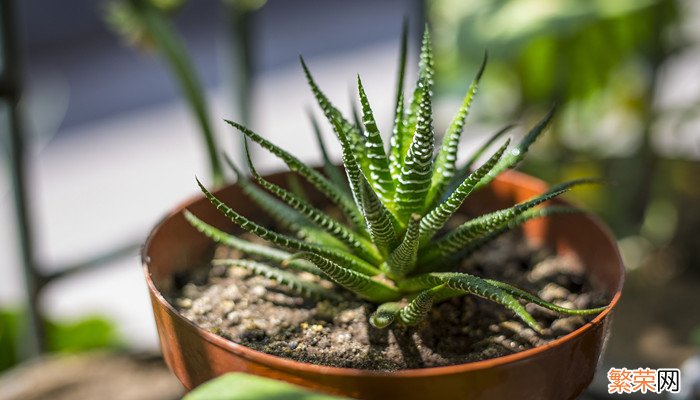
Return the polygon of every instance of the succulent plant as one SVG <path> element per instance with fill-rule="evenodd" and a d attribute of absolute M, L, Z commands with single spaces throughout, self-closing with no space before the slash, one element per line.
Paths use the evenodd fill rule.
<path fill-rule="evenodd" d="M 432 305 L 455 296 L 475 295 L 505 306 L 536 332 L 542 330 L 522 303 L 532 303 L 559 313 L 581 315 L 598 313 L 606 307 L 580 310 L 563 308 L 506 283 L 451 270 L 482 245 L 508 230 L 534 218 L 577 211 L 571 207 L 557 206 L 537 207 L 577 185 L 592 182 L 585 179 L 558 184 L 539 196 L 510 207 L 473 218 L 450 230 L 444 226 L 470 194 L 488 184 L 500 173 L 515 166 L 546 127 L 552 116 L 552 111 L 535 125 L 517 145 L 509 149 L 510 140 L 506 140 L 483 164 L 472 170 L 472 166 L 508 129 L 500 130 L 462 166 L 457 166 L 458 145 L 464 124 L 486 63 L 486 57 L 470 86 L 458 112 L 449 126 L 436 153 L 431 100 L 434 69 L 429 33 L 426 27 L 421 46 L 418 81 L 409 101 L 405 104 L 403 91 L 407 35 L 403 32 L 393 128 L 387 152 L 359 75 L 357 81 L 362 116 L 347 120 L 320 90 L 303 59 L 301 64 L 313 94 L 340 142 L 346 179 L 329 159 L 316 122 L 314 126 L 324 158 L 323 173 L 306 165 L 292 155 L 241 124 L 226 121 L 245 136 L 246 152 L 252 180 L 229 160 L 243 191 L 275 220 L 287 233 L 276 232 L 246 218 L 220 200 L 198 181 L 200 188 L 209 201 L 241 228 L 267 241 L 272 245 L 254 243 L 219 230 L 186 211 L 185 216 L 194 227 L 218 243 L 234 248 L 247 255 L 248 259 L 214 259 L 213 264 L 240 267 L 275 280 L 301 295 L 317 299 L 338 300 L 338 293 L 312 281 L 302 279 L 297 271 L 312 273 L 378 306 L 369 319 L 376 328 L 384 328 L 395 322 L 413 326 L 425 318 Z M 327 198 L 344 216 L 336 219 L 310 204 L 301 192 L 288 190 L 269 181 L 257 173 L 248 151 L 248 140 L 258 144 L 285 162 L 289 169 L 305 179 Z"/>

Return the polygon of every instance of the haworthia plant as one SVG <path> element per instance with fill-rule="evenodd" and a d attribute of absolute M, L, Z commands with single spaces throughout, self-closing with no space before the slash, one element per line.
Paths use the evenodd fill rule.
<path fill-rule="evenodd" d="M 344 217 L 334 218 L 312 204 L 298 191 L 291 191 L 268 181 L 257 173 L 249 156 L 248 163 L 253 178 L 248 178 L 231 163 L 243 191 L 276 221 L 285 232 L 276 232 L 252 221 L 225 204 L 198 182 L 206 197 L 221 211 L 243 229 L 268 241 L 269 245 L 251 243 L 217 229 L 187 211 L 185 216 L 193 226 L 216 242 L 236 249 L 247 256 L 237 260 L 214 260 L 215 264 L 240 267 L 277 281 L 300 295 L 316 299 L 338 300 L 341 288 L 378 305 L 369 322 L 382 329 L 394 323 L 414 325 L 424 320 L 433 304 L 455 296 L 474 295 L 502 305 L 538 333 L 542 330 L 523 303 L 531 303 L 561 314 L 583 315 L 600 313 L 606 307 L 578 310 L 561 307 L 506 283 L 450 271 L 474 251 L 497 236 L 534 218 L 577 211 L 570 207 L 541 205 L 577 185 L 592 182 L 584 179 L 559 184 L 538 196 L 510 207 L 475 217 L 450 230 L 446 229 L 447 223 L 471 194 L 492 181 L 500 173 L 515 166 L 545 129 L 552 116 L 551 111 L 512 149 L 508 138 L 480 165 L 475 164 L 509 129 L 500 130 L 463 165 L 457 166 L 459 139 L 486 64 L 486 58 L 469 86 L 463 103 L 440 143 L 436 145 L 432 119 L 432 97 L 433 65 L 429 34 L 426 28 L 422 42 L 418 81 L 410 99 L 404 102 L 403 85 L 407 45 L 405 29 L 402 41 L 394 120 L 389 148 L 385 146 L 361 78 L 357 79 L 359 106 L 356 118 L 345 118 L 320 89 L 303 59 L 302 66 L 314 96 L 340 143 L 346 180 L 329 160 L 317 123 L 313 122 L 316 136 L 323 154 L 325 175 L 241 124 L 227 121 L 246 137 L 246 152 L 249 140 L 256 143 L 284 161 L 288 167 L 315 187 Z M 315 274 L 322 280 L 336 284 L 336 292 L 304 278 L 299 272 Z"/>

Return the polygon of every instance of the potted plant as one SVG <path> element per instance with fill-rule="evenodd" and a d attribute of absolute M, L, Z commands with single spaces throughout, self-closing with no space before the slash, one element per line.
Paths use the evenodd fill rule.
<path fill-rule="evenodd" d="M 342 146 L 344 176 L 327 158 L 323 168 L 313 169 L 253 131 L 236 122 L 226 121 L 244 136 L 251 179 L 229 160 L 238 182 L 213 192 L 197 181 L 204 195 L 182 204 L 154 229 L 143 250 L 143 262 L 165 361 L 188 389 L 224 373 L 238 371 L 276 378 L 329 393 L 365 399 L 396 398 L 575 398 L 591 381 L 609 329 L 611 313 L 620 295 L 624 273 L 613 238 L 595 218 L 584 214 L 557 197 L 577 185 L 596 182 L 585 178 L 548 187 L 539 180 L 509 170 L 516 166 L 553 117 L 551 111 L 512 149 L 507 139 L 481 164 L 471 169 L 508 130 L 499 131 L 463 165 L 457 166 L 457 149 L 462 129 L 485 65 L 486 58 L 437 150 L 432 125 L 432 94 L 433 68 L 429 34 L 426 28 L 421 49 L 418 81 L 410 99 L 404 102 L 403 88 L 406 41 L 404 32 L 391 144 L 387 153 L 359 76 L 357 80 L 361 110 L 353 121 L 346 119 L 321 91 L 303 60 L 302 66 L 314 94 Z M 247 153 L 250 140 L 283 160 L 291 171 L 261 177 Z"/>

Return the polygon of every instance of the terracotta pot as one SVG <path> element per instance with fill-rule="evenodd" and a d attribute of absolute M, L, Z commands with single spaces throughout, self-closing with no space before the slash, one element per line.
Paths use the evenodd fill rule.
<path fill-rule="evenodd" d="M 213 247 L 211 241 L 191 227 L 180 212 L 187 208 L 206 221 L 222 229 L 236 231 L 230 222 L 200 196 L 179 206 L 153 230 L 143 249 L 143 265 L 151 299 L 163 354 L 166 362 L 185 387 L 189 389 L 226 372 L 239 371 L 279 379 L 324 392 L 363 399 L 511 399 L 572 399 L 577 397 L 591 382 L 609 332 L 613 310 L 620 297 L 625 273 L 614 239 L 603 225 L 595 218 L 585 214 L 561 216 L 530 221 L 522 229 L 527 240 L 535 244 L 549 245 L 561 254 L 574 252 L 583 262 L 591 279 L 612 298 L 610 307 L 587 324 L 573 332 L 546 345 L 503 357 L 459 365 L 387 372 L 320 366 L 291 360 L 259 352 L 235 343 L 200 328 L 181 316 L 161 294 L 172 282 L 173 274 L 206 263 L 211 258 Z M 543 182 L 519 173 L 509 172 L 502 175 L 487 188 L 470 197 L 463 207 L 484 212 L 511 205 L 544 191 L 546 186 Z M 233 185 L 216 192 L 220 198 L 243 214 L 254 218 L 261 213 L 241 192 L 239 187 Z M 268 176 L 269 181 L 284 185 L 286 172 Z"/>

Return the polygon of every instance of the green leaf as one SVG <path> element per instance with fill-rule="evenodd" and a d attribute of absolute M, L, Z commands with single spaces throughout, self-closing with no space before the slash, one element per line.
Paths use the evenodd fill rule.
<path fill-rule="evenodd" d="M 508 231 L 514 229 L 530 220 L 545 217 L 566 214 L 580 213 L 582 210 L 572 207 L 562 206 L 548 206 L 543 208 L 531 209 L 526 211 L 509 221 L 481 236 L 474 239 L 457 251 L 444 257 L 439 263 L 422 263 L 420 260 L 417 270 L 422 273 L 427 272 L 444 271 L 449 270 L 452 265 L 453 260 L 462 259 Z"/>
<path fill-rule="evenodd" d="M 535 320 L 516 299 L 505 291 L 498 288 L 475 276 L 462 273 L 445 273 L 443 281 L 446 287 L 456 290 L 460 290 L 466 293 L 475 295 L 500 304 L 513 311 L 520 319 L 537 332 L 541 334 L 541 329 Z"/>
<path fill-rule="evenodd" d="M 490 136 L 488 140 L 478 148 L 460 168 L 456 171 L 451 180 L 446 191 L 448 193 L 452 193 L 470 173 L 473 166 L 480 157 L 501 137 L 511 130 L 515 125 L 511 124 L 504 127 Z M 442 199 L 443 200 L 447 197 L 443 194 Z"/>
<path fill-rule="evenodd" d="M 373 279 L 369 276 L 351 269 L 341 266 L 325 257 L 309 252 L 301 252 L 292 256 L 289 260 L 302 259 L 311 261 L 321 270 L 334 282 L 343 287 L 353 292 L 359 296 L 373 302 L 383 302 L 397 300 L 401 295 L 397 290 L 383 283 Z"/>
<path fill-rule="evenodd" d="M 339 170 L 331 160 L 324 142 L 318 122 L 311 111 L 308 112 L 309 116 L 318 145 L 322 155 L 324 166 L 323 164 L 324 171 L 328 178 L 340 188 L 344 190 L 348 189 L 346 180 L 343 177 Z"/>
<path fill-rule="evenodd" d="M 523 290 L 503 282 L 489 279 L 485 279 L 486 282 L 505 291 L 511 295 L 526 302 L 536 304 L 542 307 L 562 314 L 575 315 L 586 315 L 597 314 L 605 310 L 607 306 L 589 309 L 571 309 L 559 306 L 555 304 L 546 301 Z"/>
<path fill-rule="evenodd" d="M 434 70 L 433 65 L 433 60 L 429 30 L 427 24 L 424 31 L 419 60 L 419 67 L 418 80 L 411 99 L 405 119 L 401 130 L 402 134 L 400 138 L 400 166 L 404 166 L 406 157 L 414 138 L 421 112 L 421 106 L 424 102 L 425 92 L 431 97 L 432 91 Z"/>
<path fill-rule="evenodd" d="M 358 74 L 357 80 L 359 95 L 362 108 L 362 122 L 365 128 L 365 156 L 368 161 L 368 165 L 369 173 L 368 180 L 384 203 L 389 205 L 393 202 L 394 186 L 394 182 L 390 173 L 388 159 L 384 149 L 384 145 L 374 116 L 359 75 Z"/>
<path fill-rule="evenodd" d="M 112 322 L 98 316 L 94 316 L 72 321 L 45 321 L 45 328 L 47 332 L 47 351 L 53 352 L 70 353 L 78 353 L 97 350 L 98 349 L 117 349 L 123 346 L 118 330 Z"/>
<path fill-rule="evenodd" d="M 302 200 L 307 202 L 310 201 L 308 195 L 305 190 L 301 182 L 296 174 L 288 174 L 285 178 L 286 184 L 290 192 Z"/>
<path fill-rule="evenodd" d="M 395 220 L 394 216 L 387 210 L 364 178 L 363 176 L 360 183 L 360 195 L 363 211 L 370 236 L 373 242 L 385 257 L 398 245 L 397 232 L 399 225 Z"/>
<path fill-rule="evenodd" d="M 395 112 L 395 116 L 392 134 L 390 138 L 390 153 L 389 155 L 390 169 L 393 179 L 398 179 L 400 176 L 403 164 L 403 160 L 407 150 L 404 147 L 404 138 L 409 135 L 405 134 L 404 113 L 404 96 L 402 92 L 399 97 Z"/>
<path fill-rule="evenodd" d="M 348 268 L 371 275 L 376 275 L 380 273 L 378 269 L 365 261 L 351 254 L 336 249 L 304 242 L 294 238 L 274 232 L 252 221 L 233 210 L 210 192 L 197 179 L 197 183 L 207 199 L 220 211 L 235 223 L 243 229 L 284 248 L 297 251 L 303 251 L 316 253 L 320 255 L 342 263 Z"/>
<path fill-rule="evenodd" d="M 363 134 L 363 123 L 354 98 L 352 98 L 350 102 L 352 115 L 354 124 L 350 130 L 345 130 L 345 135 L 347 137 L 356 158 L 357 163 L 361 170 L 366 176 L 370 177 L 369 160 L 365 153 L 366 138 Z M 338 132 L 337 128 L 332 121 L 329 121 L 334 128 L 337 137 L 338 136 Z"/>
<path fill-rule="evenodd" d="M 472 192 L 481 179 L 493 168 L 500 159 L 510 142 L 508 139 L 481 167 L 467 177 L 446 200 L 430 211 L 426 215 L 421 221 L 420 238 L 420 244 L 425 245 L 434 235 L 437 231 L 441 229 L 450 217 L 457 211 L 464 201 Z"/>
<path fill-rule="evenodd" d="M 345 398 L 317 393 L 302 388 L 285 382 L 243 373 L 228 373 L 201 385 L 185 396 L 183 400 L 307 400 L 339 400 Z"/>
<path fill-rule="evenodd" d="M 301 279 L 300 277 L 290 272 L 273 267 L 266 264 L 250 260 L 238 259 L 216 259 L 212 261 L 212 265 L 241 267 L 252 272 L 257 275 L 260 275 L 286 286 L 296 294 L 316 300 L 328 299 L 338 301 L 342 299 L 338 294 L 315 283 Z"/>
<path fill-rule="evenodd" d="M 333 105 L 319 88 L 309 70 L 303 58 L 300 55 L 300 61 L 308 83 L 321 109 L 329 122 L 333 123 L 333 119 L 337 119 L 343 131 L 351 144 L 353 149 L 358 156 L 358 164 L 365 169 L 367 159 L 363 155 L 364 142 L 364 138 L 361 133 L 359 124 L 353 124 L 343 117 L 342 113 Z M 339 134 L 338 129 L 334 129 L 335 133 Z"/>
<path fill-rule="evenodd" d="M 216 138 L 210 123 L 206 100 L 201 84 L 197 77 L 190 58 L 182 41 L 177 35 L 175 31 L 162 12 L 147 1 L 132 1 L 128 3 L 151 37 L 156 42 L 156 47 L 166 61 L 168 66 L 177 80 L 181 90 L 199 126 L 201 135 L 206 147 L 213 181 L 217 187 L 224 182 L 223 170 L 217 147 Z"/>
<path fill-rule="evenodd" d="M 380 305 L 370 316 L 369 321 L 372 326 L 376 328 L 381 329 L 385 328 L 392 324 L 395 320 L 399 312 L 402 307 L 401 303 L 397 302 L 388 302 Z"/>
<path fill-rule="evenodd" d="M 472 253 L 498 237 L 504 233 L 517 227 L 532 219 L 565 214 L 579 213 L 583 211 L 577 208 L 562 206 L 549 206 L 547 207 L 527 210 L 513 219 L 502 225 L 498 228 L 482 236 L 475 239 L 470 242 L 460 250 L 442 261 L 446 264 L 444 265 L 449 265 L 450 260 L 462 258 Z"/>
<path fill-rule="evenodd" d="M 268 214 L 279 224 L 287 229 L 295 231 L 300 228 L 312 224 L 302 214 L 265 192 L 255 185 L 251 183 L 247 176 L 238 168 L 228 155 L 224 156 L 226 162 L 236 176 L 236 182 L 241 188 L 244 193 Z"/>
<path fill-rule="evenodd" d="M 386 263 L 386 269 L 387 275 L 393 279 L 402 277 L 412 271 L 416 263 L 419 244 L 419 230 L 421 218 L 419 214 L 413 214 L 410 219 L 403 239 L 399 246 L 391 253 Z"/>
<path fill-rule="evenodd" d="M 206 223 L 187 210 L 183 210 L 183 214 L 187 221 L 196 229 L 215 242 L 233 248 L 251 256 L 256 256 L 266 260 L 281 263 L 290 257 L 291 253 L 266 245 L 253 243 L 239 238 L 235 236 L 222 231 Z M 322 272 L 312 264 L 303 260 L 298 260 L 287 264 L 290 268 L 322 276 Z"/>
<path fill-rule="evenodd" d="M 245 135 L 284 161 L 291 170 L 296 172 L 306 179 L 315 187 L 336 205 L 356 224 L 362 225 L 362 217 L 352 200 L 345 192 L 341 190 L 326 178 L 322 174 L 306 165 L 294 156 L 280 148 L 244 126 L 229 120 L 224 120 Z"/>
<path fill-rule="evenodd" d="M 554 186 L 549 190 L 543 194 L 527 201 L 515 205 L 515 206 L 483 215 L 468 221 L 449 233 L 444 237 L 433 242 L 428 250 L 420 256 L 420 264 L 429 264 L 441 260 L 449 259 L 454 254 L 462 250 L 472 241 L 493 231 L 498 230 L 500 226 L 509 222 L 527 210 L 558 196 L 569 190 L 572 186 L 596 182 L 595 180 L 589 179 L 580 179 Z"/>
<path fill-rule="evenodd" d="M 492 285 L 483 279 L 466 273 L 460 273 L 449 272 L 445 273 L 432 273 L 421 275 L 408 279 L 401 288 L 405 290 L 421 290 L 427 287 L 429 288 L 442 284 L 446 288 L 465 293 L 475 295 L 502 305 L 511 310 L 524 322 L 538 333 L 540 333 L 541 329 L 535 320 L 515 298 L 505 291 Z"/>
<path fill-rule="evenodd" d="M 358 163 L 352 146 L 347 137 L 346 132 L 342 126 L 341 122 L 334 117 L 331 121 L 341 144 L 342 158 L 349 184 L 350 190 L 354 199 L 357 208 L 361 214 L 363 213 L 361 200 L 360 197 L 360 184 L 363 174 Z"/>
<path fill-rule="evenodd" d="M 352 120 L 354 124 L 353 126 L 356 130 L 362 134 L 363 127 L 362 118 L 360 117 L 360 113 L 357 106 L 357 102 L 355 97 L 351 94 L 350 102 L 350 106 L 351 110 Z M 362 138 L 363 139 L 362 146 L 357 146 L 353 147 L 357 153 L 357 151 L 364 152 L 364 141 L 366 140 L 366 136 L 363 135 Z"/>
<path fill-rule="evenodd" d="M 417 295 L 414 299 L 410 301 L 408 305 L 399 311 L 399 319 L 405 324 L 410 326 L 415 325 L 424 320 L 432 306 L 436 296 L 447 287 L 443 284 L 424 290 Z"/>
<path fill-rule="evenodd" d="M 461 176 L 460 182 L 469 172 L 478 159 L 500 138 L 516 126 L 511 124 L 502 128 L 489 137 L 489 139 L 473 153 L 465 163 L 454 176 L 458 178 Z"/>
<path fill-rule="evenodd" d="M 398 74 L 397 78 L 394 122 L 390 142 L 390 152 L 389 156 L 391 176 L 396 180 L 400 175 L 404 155 L 407 149 L 401 149 L 404 133 L 403 129 L 404 125 L 404 86 L 408 41 L 408 23 L 405 19 L 402 28 Z"/>
<path fill-rule="evenodd" d="M 443 283 L 442 279 L 435 273 L 425 273 L 411 276 L 397 281 L 397 284 L 400 290 L 404 292 L 417 292 L 437 286 Z"/>
<path fill-rule="evenodd" d="M 555 108 L 552 108 L 528 133 L 521 141 L 518 145 L 503 157 L 492 171 L 483 178 L 481 182 L 477 185 L 477 190 L 478 189 L 487 185 L 501 173 L 506 170 L 514 167 L 522 160 L 532 144 L 544 131 L 549 124 L 555 112 Z"/>
<path fill-rule="evenodd" d="M 416 131 L 405 159 L 398 182 L 394 200 L 395 206 L 400 220 L 408 217 L 414 213 L 421 213 L 424 207 L 426 196 L 430 187 L 432 172 L 432 164 L 434 144 L 434 136 L 432 124 L 432 110 L 430 94 L 427 87 L 427 83 L 422 83 L 423 92 Z"/>
<path fill-rule="evenodd" d="M 462 104 L 457 114 L 448 128 L 444 136 L 437 156 L 434 163 L 433 173 L 431 185 L 426 201 L 426 205 L 430 210 L 441 197 L 445 191 L 451 179 L 455 175 L 458 148 L 465 121 L 468 114 L 480 80 L 486 65 L 487 57 L 485 53 L 481 66 L 471 84 L 465 96 Z"/>
<path fill-rule="evenodd" d="M 250 182 L 247 177 L 238 169 L 228 156 L 224 156 L 226 161 L 237 176 L 237 183 L 242 189 L 244 193 L 269 215 L 281 226 L 295 233 L 297 237 L 311 243 L 321 244 L 344 250 L 349 250 L 345 244 L 323 230 L 318 228 L 303 215 Z"/>
<path fill-rule="evenodd" d="M 21 337 L 19 328 L 23 322 L 23 315 L 20 310 L 0 308 L 0 372 L 7 370 L 15 366 L 20 360 L 19 347 L 18 343 Z"/>
<path fill-rule="evenodd" d="M 251 160 L 246 141 L 246 153 L 250 169 L 256 182 L 279 198 L 285 203 L 300 213 L 310 221 L 345 244 L 357 254 L 368 261 L 379 264 L 383 259 L 372 243 L 363 238 L 339 223 L 311 205 L 303 199 L 288 191 L 266 180 L 257 173 Z"/>

